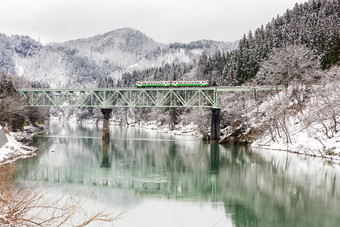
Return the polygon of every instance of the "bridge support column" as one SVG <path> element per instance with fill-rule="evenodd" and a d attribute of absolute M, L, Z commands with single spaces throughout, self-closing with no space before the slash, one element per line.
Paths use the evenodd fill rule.
<path fill-rule="evenodd" d="M 110 126 L 109 122 L 111 113 L 112 113 L 112 109 L 101 109 L 101 113 L 102 112 L 104 116 L 103 123 L 103 129 L 102 140 L 109 141 L 110 139 Z"/>
<path fill-rule="evenodd" d="M 212 108 L 211 126 L 211 130 L 210 141 L 212 143 L 218 143 L 220 139 L 220 108 Z"/>

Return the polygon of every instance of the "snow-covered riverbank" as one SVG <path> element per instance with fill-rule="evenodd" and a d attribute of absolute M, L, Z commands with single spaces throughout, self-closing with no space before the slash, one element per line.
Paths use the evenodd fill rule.
<path fill-rule="evenodd" d="M 7 142 L 0 148 L 0 165 L 2 164 L 9 163 L 13 162 L 20 158 L 25 158 L 30 157 L 36 155 L 39 150 L 39 148 L 28 146 L 23 143 L 24 142 L 18 142 L 18 140 L 21 141 L 28 142 L 32 138 L 34 134 L 43 131 L 41 130 L 43 129 L 30 126 L 26 126 L 24 132 L 18 132 L 14 133 L 14 132 L 7 133 L 5 134 Z M 0 130 L 4 130 L 1 127 Z"/>
<path fill-rule="evenodd" d="M 323 132 L 322 125 L 315 122 L 312 128 L 306 128 L 303 122 L 301 122 L 299 117 L 295 116 L 296 117 L 290 117 L 287 122 L 287 129 L 290 133 L 289 137 L 289 141 L 287 144 L 287 138 L 283 136 L 281 137 L 276 137 L 273 139 L 272 135 L 268 132 L 260 138 L 255 141 L 250 145 L 253 147 L 258 147 L 266 149 L 285 151 L 306 155 L 319 157 L 336 160 L 340 160 L 340 132 L 334 133 L 331 137 L 327 137 Z"/>
<path fill-rule="evenodd" d="M 198 130 L 198 126 L 192 123 L 188 124 L 183 125 L 185 124 L 180 123 L 175 126 L 172 130 L 170 129 L 169 125 L 161 124 L 157 121 L 142 121 L 134 124 L 133 119 L 132 119 L 127 122 L 129 122 L 128 124 L 124 124 L 122 125 L 119 120 L 111 118 L 110 123 L 110 125 L 116 125 L 126 127 L 137 127 L 151 130 L 155 130 L 159 132 L 171 134 L 176 135 L 189 135 L 193 136 L 200 137 L 202 136 Z M 63 119 L 69 122 L 75 122 L 83 124 L 102 124 L 102 121 L 95 119 L 96 118 L 90 119 L 85 119 L 81 121 L 77 120 L 74 115 L 67 119 Z M 60 120 L 64 118 L 54 117 L 49 118 L 52 120 Z"/>

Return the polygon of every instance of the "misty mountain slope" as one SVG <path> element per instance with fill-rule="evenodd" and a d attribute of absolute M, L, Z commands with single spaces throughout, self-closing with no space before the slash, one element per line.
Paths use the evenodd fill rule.
<path fill-rule="evenodd" d="M 199 67 L 202 56 L 209 58 L 218 52 L 221 57 L 236 49 L 238 45 L 238 41 L 232 42 L 221 42 L 209 40 L 203 40 L 199 41 L 191 42 L 187 44 L 175 43 L 170 44 L 165 48 L 161 49 L 159 48 L 144 57 L 136 64 L 129 67 L 124 70 L 118 71 L 110 75 L 110 79 L 105 79 L 109 82 L 112 78 L 115 82 L 116 86 L 127 87 L 131 87 L 135 86 L 136 81 L 161 80 L 187 80 L 208 79 L 203 77 Z M 110 84 L 105 82 L 104 80 L 99 80 L 99 87 L 110 87 Z"/>
<path fill-rule="evenodd" d="M 110 80 L 112 79 L 120 86 L 133 86 L 136 80 L 164 80 L 174 78 L 173 76 L 169 74 L 172 70 L 168 71 L 169 65 L 175 64 L 176 65 L 187 64 L 187 67 L 182 66 L 176 67 L 179 68 L 183 67 L 187 69 L 176 79 L 187 80 L 193 80 L 197 79 L 196 70 L 196 66 L 199 59 L 203 52 L 206 56 L 211 56 L 217 52 L 227 53 L 236 49 L 238 45 L 238 41 L 232 42 L 227 42 L 208 40 L 201 40 L 199 41 L 194 41 L 187 44 L 177 43 L 172 43 L 163 48 L 158 48 L 142 58 L 135 64 L 122 70 L 117 71 L 110 74 Z M 154 72 L 158 75 L 163 73 L 156 72 L 155 68 L 168 68 L 163 71 L 164 75 L 160 77 L 149 72 Z M 104 85 L 102 81 L 100 81 L 99 86 L 106 87 L 110 85 Z M 131 76 L 137 78 L 126 78 Z M 190 68 L 191 72 L 188 72 L 188 68 Z M 193 66 L 195 69 L 191 69 Z"/>
<path fill-rule="evenodd" d="M 16 74 L 25 78 L 32 82 L 35 87 L 70 88 L 97 87 L 101 81 L 119 81 L 124 73 L 158 67 L 163 67 L 169 64 L 194 64 L 196 60 L 203 52 L 210 56 L 218 50 L 225 52 L 235 49 L 237 45 L 236 43 L 220 42 L 205 40 L 192 42 L 187 44 L 175 43 L 167 45 L 159 43 L 148 37 L 141 32 L 130 28 L 123 28 L 92 37 L 74 40 L 62 43 L 52 43 L 44 46 L 40 43 L 27 36 L 7 36 L 0 33 L 0 65 L 6 73 Z"/>
<path fill-rule="evenodd" d="M 26 58 L 15 55 L 13 57 L 15 64 L 15 68 L 16 74 L 22 76 L 30 81 L 38 87 L 50 87 L 54 88 L 61 87 L 65 87 L 66 85 L 71 83 L 70 78 L 66 76 L 67 72 L 66 66 L 63 62 L 63 56 L 60 52 L 51 50 L 45 47 L 38 53 L 38 54 L 30 58 Z"/>
<path fill-rule="evenodd" d="M 227 42 L 208 40 L 203 40 L 199 41 L 194 41 L 187 44 L 177 43 L 172 43 L 161 49 L 159 48 L 148 54 L 142 58 L 135 64 L 127 68 L 127 71 L 136 70 L 140 70 L 149 68 L 154 67 L 161 67 L 167 64 L 177 64 L 184 63 L 191 64 L 195 62 L 203 52 L 209 56 L 214 54 L 218 51 L 223 52 L 228 52 L 233 50 L 237 48 L 238 41 L 232 42 Z"/>
<path fill-rule="evenodd" d="M 22 57 L 16 54 L 13 57 L 15 64 L 15 70 L 18 75 L 22 76 L 32 82 L 35 87 L 67 88 L 70 87 L 75 88 L 96 87 L 96 79 L 104 76 L 108 74 L 113 70 L 115 70 L 115 66 L 111 64 L 107 65 L 103 64 L 99 66 L 92 60 L 91 60 L 86 57 L 81 57 L 76 55 L 76 50 L 72 50 L 65 48 L 46 46 L 37 54 L 28 58 Z"/>
<path fill-rule="evenodd" d="M 122 68 L 124 68 L 137 63 L 139 59 L 158 48 L 162 48 L 166 45 L 159 43 L 155 42 L 154 40 L 148 37 L 143 33 L 139 31 L 129 28 L 125 28 L 116 30 L 100 35 L 88 38 L 74 40 L 63 43 L 52 45 L 67 47 L 78 50 L 77 55 L 84 57 L 88 57 L 89 59 L 93 60 L 100 65 L 104 62 L 108 62 L 112 64 L 118 65 Z"/>

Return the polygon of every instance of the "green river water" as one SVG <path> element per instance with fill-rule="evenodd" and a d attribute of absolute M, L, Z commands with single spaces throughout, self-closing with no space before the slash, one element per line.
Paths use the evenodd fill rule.
<path fill-rule="evenodd" d="M 58 121 L 50 121 L 48 131 L 44 134 L 35 136 L 33 145 L 42 148 L 38 156 L 17 162 L 19 169 L 17 178 L 21 179 L 34 176 L 34 179 L 44 181 L 49 190 L 65 190 L 70 194 L 85 198 L 90 192 L 95 191 L 90 199 L 92 205 L 85 209 L 127 211 L 123 218 L 115 222 L 113 226 L 146 226 L 150 227 L 177 226 L 191 227 L 226 226 L 340 226 L 340 168 L 339 164 L 320 159 L 276 151 L 253 149 L 243 146 L 222 145 L 205 143 L 198 138 L 187 136 L 176 136 L 145 129 L 111 126 L 111 139 L 109 144 L 102 144 L 101 135 L 102 126 L 88 125 Z"/>

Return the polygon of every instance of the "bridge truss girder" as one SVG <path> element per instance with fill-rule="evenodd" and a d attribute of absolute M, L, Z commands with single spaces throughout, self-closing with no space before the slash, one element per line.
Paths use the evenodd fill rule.
<path fill-rule="evenodd" d="M 219 96 L 216 88 L 199 88 L 169 88 L 168 89 L 152 88 L 137 89 L 127 88 L 97 89 L 22 89 L 18 90 L 18 93 L 27 100 L 27 105 L 35 107 L 94 107 L 105 108 L 128 107 L 211 107 L 219 108 Z"/>

